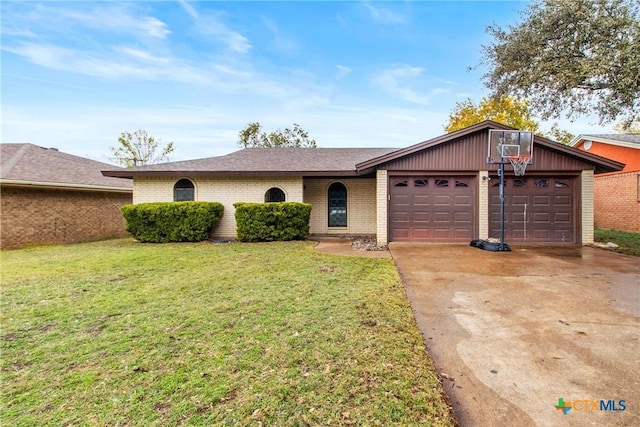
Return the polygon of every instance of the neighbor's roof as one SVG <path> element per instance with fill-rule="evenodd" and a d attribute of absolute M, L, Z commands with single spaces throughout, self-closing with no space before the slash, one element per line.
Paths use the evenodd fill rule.
<path fill-rule="evenodd" d="M 70 188 L 90 190 L 117 191 L 132 191 L 133 183 L 129 180 L 102 176 L 101 170 L 115 167 L 109 164 L 61 152 L 54 148 L 46 148 L 27 143 L 9 144 L 0 144 L 0 181 L 3 185 L 32 186 L 54 188 Z"/>
<path fill-rule="evenodd" d="M 575 147 L 586 141 L 595 141 L 608 144 L 621 146 L 631 148 L 640 149 L 640 134 L 626 133 L 621 134 L 581 134 L 574 138 L 569 144 L 570 146 Z"/>
<path fill-rule="evenodd" d="M 378 157 L 394 151 L 398 148 L 247 148 L 223 156 L 199 159 L 142 166 L 132 168 L 103 170 L 104 176 L 131 178 L 139 176 L 233 176 L 259 175 L 272 176 L 357 176 L 356 164 L 372 158 Z"/>

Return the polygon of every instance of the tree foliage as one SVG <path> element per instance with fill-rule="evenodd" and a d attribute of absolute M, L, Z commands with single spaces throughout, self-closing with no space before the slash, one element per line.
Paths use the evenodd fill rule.
<path fill-rule="evenodd" d="M 487 120 L 491 120 L 517 129 L 530 131 L 534 133 L 538 131 L 538 124 L 532 117 L 529 107 L 529 101 L 525 99 L 520 100 L 509 97 L 495 98 L 497 97 L 484 97 L 477 106 L 471 99 L 458 102 L 449 116 L 449 120 L 445 127 L 445 132 L 452 132 L 481 122 Z"/>
<path fill-rule="evenodd" d="M 542 118 L 559 117 L 566 113 L 569 118 L 584 114 L 597 114 L 601 125 L 621 118 L 630 123 L 640 113 L 640 3 L 635 0 L 544 0 L 531 3 L 523 14 L 521 23 L 503 29 L 495 25 L 487 27 L 487 31 L 493 38 L 491 44 L 483 46 L 484 63 L 490 69 L 484 76 L 485 85 L 502 98 L 507 95 L 528 98 L 532 105 Z"/>
<path fill-rule="evenodd" d="M 153 136 L 148 135 L 146 131 L 139 130 L 133 133 L 127 132 L 123 132 L 118 139 L 119 145 L 116 147 L 110 147 L 114 160 L 126 167 L 131 167 L 157 163 L 157 162 L 169 159 L 169 154 L 174 151 L 174 146 L 172 141 L 165 146 L 160 145 L 160 139 L 156 140 Z"/>
<path fill-rule="evenodd" d="M 565 130 L 559 128 L 558 123 L 554 123 L 549 131 L 548 138 L 561 143 L 567 145 L 574 139 L 575 135 Z M 544 134 L 540 136 L 545 136 Z"/>
<path fill-rule="evenodd" d="M 617 123 L 613 128 L 619 133 L 623 133 L 640 134 L 640 117 L 630 122 L 625 122 L 625 121 Z"/>
<path fill-rule="evenodd" d="M 294 123 L 293 129 L 287 128 L 283 130 L 278 129 L 269 133 L 263 131 L 259 122 L 248 123 L 247 127 L 240 131 L 238 137 L 238 145 L 243 148 L 258 147 L 265 147 L 269 148 L 278 147 L 292 147 L 296 148 L 305 147 L 316 148 L 316 141 L 309 138 L 308 132 L 301 128 L 298 124 Z"/>

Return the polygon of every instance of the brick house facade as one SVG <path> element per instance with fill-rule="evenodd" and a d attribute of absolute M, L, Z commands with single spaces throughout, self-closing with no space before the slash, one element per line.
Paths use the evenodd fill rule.
<path fill-rule="evenodd" d="M 611 229 L 632 232 L 640 232 L 640 134 L 602 134 L 600 135 L 580 135 L 573 140 L 570 145 L 580 150 L 591 153 L 623 163 L 625 167 L 619 172 L 607 173 L 596 176 L 594 182 L 594 220 L 596 228 Z"/>
<path fill-rule="evenodd" d="M 128 235 L 124 228 L 125 224 L 119 209 L 123 205 L 131 203 L 131 193 L 62 190 L 56 189 L 15 187 L 2 186 L 0 191 L 1 233 L 1 249 L 13 249 L 32 245 L 53 244 L 62 244 L 124 236 Z"/>
<path fill-rule="evenodd" d="M 375 235 L 379 244 L 401 240 L 459 242 L 495 237 L 497 165 L 487 165 L 487 143 L 490 129 L 514 129 L 489 121 L 402 149 L 350 148 L 249 148 L 218 157 L 137 167 L 125 170 L 104 170 L 106 176 L 134 179 L 134 203 L 176 200 L 174 192 L 179 182 L 189 181 L 193 187 L 193 200 L 221 202 L 225 208 L 223 218 L 213 237 L 230 238 L 235 236 L 234 202 L 266 202 L 272 188 L 280 189 L 287 201 L 306 202 L 312 205 L 310 232 L 316 235 Z M 621 164 L 535 136 L 536 156 L 525 177 L 517 178 L 508 170 L 507 220 L 510 240 L 522 242 L 557 242 L 588 244 L 593 242 L 594 207 L 593 203 L 594 175 L 622 169 Z M 330 190 L 338 185 L 344 198 L 337 201 Z M 331 222 L 339 214 L 343 222 Z"/>
<path fill-rule="evenodd" d="M 130 180 L 103 177 L 100 170 L 111 165 L 29 144 L 2 144 L 2 174 L 0 180 L 0 249 L 14 249 L 32 245 L 73 243 L 128 235 L 119 207 L 132 202 L 132 184 Z"/>
<path fill-rule="evenodd" d="M 640 233 L 640 171 L 633 171 L 614 174 L 607 174 L 595 178 L 595 226 L 599 228 L 617 230 Z"/>

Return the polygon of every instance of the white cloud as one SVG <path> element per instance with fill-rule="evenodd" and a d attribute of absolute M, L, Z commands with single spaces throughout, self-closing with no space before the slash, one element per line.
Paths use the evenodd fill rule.
<path fill-rule="evenodd" d="M 194 19 L 198 19 L 199 15 L 196 9 L 186 0 L 179 0 L 179 3 L 184 10 Z"/>
<path fill-rule="evenodd" d="M 388 93 L 403 100 L 416 104 L 425 105 L 429 104 L 429 98 L 408 86 L 409 81 L 413 80 L 422 76 L 424 69 L 403 64 L 380 71 L 372 77 L 372 82 L 378 87 Z"/>
<path fill-rule="evenodd" d="M 300 49 L 300 43 L 293 37 L 283 32 L 271 19 L 263 18 L 264 25 L 272 32 L 272 39 L 270 43 L 270 49 L 280 54 L 290 55 L 299 51 Z"/>
<path fill-rule="evenodd" d="M 167 64 L 171 62 L 169 58 L 157 56 L 148 51 L 145 51 L 140 49 L 136 49 L 124 46 L 117 46 L 113 48 L 115 51 L 129 56 L 133 58 L 147 62 L 159 64 Z"/>
<path fill-rule="evenodd" d="M 140 14 L 131 4 L 111 4 L 98 3 L 101 5 L 87 10 L 82 10 L 77 7 L 71 8 L 57 7 L 42 7 L 36 19 L 32 18 L 32 23 L 42 25 L 51 30 L 67 31 L 75 24 L 97 30 L 133 34 L 139 37 L 155 39 L 165 39 L 171 32 L 166 23 L 152 16 Z"/>
<path fill-rule="evenodd" d="M 206 15 L 199 15 L 195 25 L 196 32 L 205 37 L 212 37 L 214 42 L 225 45 L 232 51 L 239 53 L 246 53 L 251 50 L 252 46 L 248 38 L 228 27 L 223 21 L 223 17 L 221 13 L 209 13 Z"/>
<path fill-rule="evenodd" d="M 348 67 L 341 65 L 337 64 L 336 67 L 338 71 L 337 74 L 337 78 L 341 78 L 346 76 L 350 74 L 352 71 L 352 69 Z"/>
<path fill-rule="evenodd" d="M 406 16 L 398 13 L 387 8 L 383 8 L 378 6 L 374 6 L 369 3 L 363 3 L 373 21 L 383 24 L 390 25 L 402 25 L 406 24 L 408 20 Z"/>
<path fill-rule="evenodd" d="M 48 68 L 86 75 L 116 79 L 134 78 L 144 80 L 167 80 L 198 84 L 209 83 L 209 77 L 201 71 L 187 64 L 173 61 L 166 58 L 156 57 L 145 51 L 128 48 L 117 47 L 116 50 L 127 54 L 132 60 L 128 61 L 121 55 L 115 55 L 111 52 L 86 51 L 62 47 L 49 44 L 23 43 L 16 46 L 3 46 L 3 50 L 22 56 L 30 62 Z M 149 67 L 147 61 L 155 61 L 157 66 Z"/>

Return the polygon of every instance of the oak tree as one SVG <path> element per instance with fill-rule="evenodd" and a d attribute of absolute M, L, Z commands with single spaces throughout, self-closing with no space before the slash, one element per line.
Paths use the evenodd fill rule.
<path fill-rule="evenodd" d="M 532 114 L 529 109 L 529 101 L 525 99 L 519 100 L 508 96 L 503 98 L 491 97 L 484 97 L 477 106 L 470 98 L 463 101 L 457 102 L 449 117 L 448 123 L 445 126 L 445 132 L 452 132 L 481 122 L 487 120 L 491 120 L 517 129 L 538 132 L 538 123 L 533 119 Z"/>
<path fill-rule="evenodd" d="M 522 14 L 520 22 L 502 28 L 497 25 L 488 26 L 486 30 L 494 40 L 487 45 L 483 45 L 484 58 L 482 62 L 489 70 L 484 76 L 484 83 L 500 98 L 508 95 L 530 99 L 532 108 L 544 119 L 566 115 L 570 119 L 582 114 L 596 114 L 601 125 L 623 118 L 628 124 L 640 114 L 640 3 L 636 0 L 542 0 L 530 4 Z"/>

